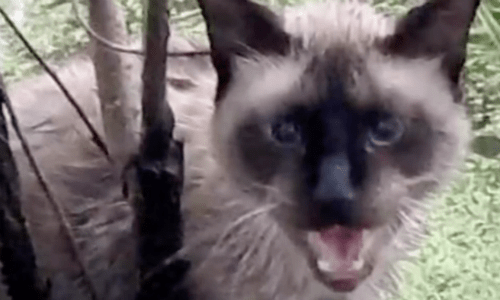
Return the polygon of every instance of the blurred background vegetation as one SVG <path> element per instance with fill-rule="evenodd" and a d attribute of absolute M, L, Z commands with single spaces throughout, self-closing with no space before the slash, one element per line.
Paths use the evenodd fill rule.
<path fill-rule="evenodd" d="M 466 79 L 468 99 L 475 137 L 472 147 L 472 152 L 460 177 L 452 187 L 436 196 L 438 204 L 431 217 L 430 237 L 422 250 L 416 263 L 405 265 L 404 286 L 400 300 L 438 300 L 442 299 L 491 300 L 500 299 L 500 154 L 500 36 L 500 0 L 489 0 L 482 3 L 469 42 Z M 0 0 L 0 6 L 6 10 L 39 53 L 51 63 L 56 63 L 83 49 L 87 44 L 89 39 L 73 13 L 70 0 Z M 0 23 L 0 69 L 8 83 L 40 71 L 39 67 L 2 19 Z M 195 0 L 170 0 L 171 23 L 185 35 L 202 37 L 205 29 Z M 117 0 L 126 13 L 127 29 L 131 35 L 140 34 L 142 26 L 142 0 Z M 419 0 L 371 0 L 379 10 L 400 15 Z M 301 2 L 318 0 L 259 0 L 274 7 L 299 4 Z M 79 0 L 80 15 L 87 18 L 86 0 Z"/>

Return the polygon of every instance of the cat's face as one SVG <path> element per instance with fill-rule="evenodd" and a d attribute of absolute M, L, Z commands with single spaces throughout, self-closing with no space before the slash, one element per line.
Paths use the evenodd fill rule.
<path fill-rule="evenodd" d="M 460 91 L 459 78 L 465 55 L 465 40 L 478 0 L 438 0 L 415 9 L 397 23 L 374 14 L 370 9 L 358 3 L 312 5 L 289 13 L 280 21 L 269 11 L 246 1 L 205 0 L 201 2 L 212 42 L 212 57 L 219 76 L 213 134 L 220 161 L 237 181 L 249 187 L 267 189 L 276 195 L 265 199 L 278 205 L 276 219 L 304 253 L 318 279 L 335 291 L 349 291 L 355 289 L 376 267 L 384 250 L 392 243 L 396 231 L 407 231 L 406 238 L 411 239 L 412 225 L 416 234 L 420 230 L 418 225 L 424 196 L 438 186 L 463 158 L 467 142 L 468 128 Z"/>

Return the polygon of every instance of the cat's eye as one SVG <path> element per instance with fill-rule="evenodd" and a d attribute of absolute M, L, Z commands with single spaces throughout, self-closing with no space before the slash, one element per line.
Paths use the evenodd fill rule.
<path fill-rule="evenodd" d="M 300 128 L 298 124 L 292 120 L 284 120 L 280 120 L 271 125 L 271 134 L 274 140 L 278 142 L 283 145 L 293 146 L 299 144 L 301 140 L 301 133 Z"/>
<path fill-rule="evenodd" d="M 400 140 L 405 130 L 403 122 L 397 117 L 388 115 L 378 119 L 368 131 L 368 136 L 369 142 L 375 146 L 388 146 L 393 144 Z"/>

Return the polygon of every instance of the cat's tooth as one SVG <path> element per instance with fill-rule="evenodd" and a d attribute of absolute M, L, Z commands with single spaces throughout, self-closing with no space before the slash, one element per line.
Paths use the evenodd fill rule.
<path fill-rule="evenodd" d="M 317 261 L 317 265 L 319 269 L 320 270 L 324 272 L 331 272 L 333 270 L 332 265 L 329 261 L 320 259 Z"/>
<path fill-rule="evenodd" d="M 353 262 L 351 269 L 357 271 L 361 270 L 363 267 L 365 263 L 364 259 L 363 258 L 359 258 L 359 259 Z"/>

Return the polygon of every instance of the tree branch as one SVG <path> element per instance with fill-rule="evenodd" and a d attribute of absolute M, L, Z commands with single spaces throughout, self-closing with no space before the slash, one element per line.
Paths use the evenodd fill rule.
<path fill-rule="evenodd" d="M 112 161 L 105 143 L 91 123 L 80 106 L 79 105 L 60 80 L 58 76 L 51 69 L 37 53 L 22 34 L 16 26 L 2 8 L 0 6 L 0 13 L 4 18 L 8 24 L 13 30 L 17 36 L 18 36 L 29 51 L 45 70 L 53 79 L 59 87 L 70 103 L 75 109 L 80 118 L 81 118 L 91 133 L 92 137 L 92 140 L 105 155 L 110 162 Z"/>
<path fill-rule="evenodd" d="M 92 38 L 102 45 L 112 50 L 119 52 L 127 53 L 141 56 L 145 55 L 144 51 L 140 49 L 133 49 L 126 46 L 115 43 L 105 38 L 100 35 L 89 26 L 83 19 L 79 13 L 77 6 L 76 0 L 72 0 L 72 9 L 74 13 L 77 20 L 91 38 Z M 180 57 L 184 56 L 188 57 L 199 56 L 210 55 L 210 50 L 205 50 L 197 51 L 175 52 L 167 52 L 166 56 L 173 57 Z"/>

